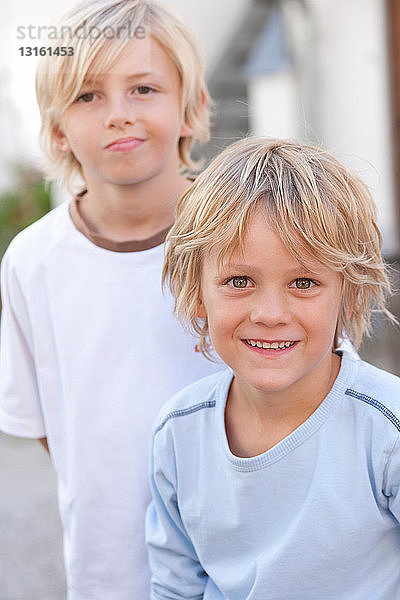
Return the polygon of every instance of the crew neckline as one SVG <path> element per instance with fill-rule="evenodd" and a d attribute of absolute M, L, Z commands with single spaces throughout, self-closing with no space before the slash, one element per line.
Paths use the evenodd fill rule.
<path fill-rule="evenodd" d="M 80 197 L 76 196 L 70 203 L 68 208 L 70 217 L 75 228 L 90 241 L 95 245 L 101 248 L 115 252 L 138 252 L 152 249 L 164 243 L 167 235 L 172 225 L 158 232 L 152 236 L 143 240 L 132 240 L 121 242 L 110 239 L 100 235 L 99 233 L 92 229 L 84 218 L 80 210 L 79 205 Z"/>
<path fill-rule="evenodd" d="M 225 410 L 228 393 L 233 380 L 233 371 L 229 368 L 229 374 L 225 376 L 217 390 L 217 424 L 218 436 L 222 443 L 222 450 L 228 460 L 237 471 L 256 471 L 267 467 L 280 460 L 307 440 L 323 425 L 342 398 L 354 374 L 354 370 L 358 368 L 359 361 L 354 360 L 347 352 L 343 352 L 339 373 L 330 391 L 315 411 L 311 414 L 309 418 L 305 421 L 291 433 L 267 451 L 258 455 L 250 457 L 238 457 L 231 452 L 227 437 L 225 423 Z"/>

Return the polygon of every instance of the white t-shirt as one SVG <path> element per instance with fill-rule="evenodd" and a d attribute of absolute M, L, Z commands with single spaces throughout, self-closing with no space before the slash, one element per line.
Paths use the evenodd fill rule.
<path fill-rule="evenodd" d="M 75 227 L 66 205 L 62 205 L 25 230 L 13 240 L 3 260 L 1 287 L 3 302 L 0 356 L 0 429 L 10 434 L 32 438 L 47 436 L 52 459 L 58 476 L 59 504 L 64 530 L 64 541 L 69 600 L 146 600 L 149 595 L 149 573 L 144 538 L 144 515 L 149 500 L 148 479 L 148 447 L 152 422 L 164 401 L 186 384 L 221 368 L 205 359 L 195 348 L 196 340 L 184 332 L 173 315 L 173 302 L 168 293 L 162 294 L 160 280 L 164 244 L 136 252 L 110 251 L 93 243 Z"/>

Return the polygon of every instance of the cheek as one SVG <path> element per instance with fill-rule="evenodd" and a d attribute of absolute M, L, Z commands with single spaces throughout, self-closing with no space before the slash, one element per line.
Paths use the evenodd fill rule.
<path fill-rule="evenodd" d="M 228 335 L 230 338 L 243 321 L 244 317 L 242 312 L 236 304 L 220 302 L 216 302 L 211 304 L 208 313 L 208 320 L 210 335 L 214 335 L 216 337 L 222 337 L 226 339 Z"/>
<path fill-rule="evenodd" d="M 333 295 L 326 298 L 325 301 L 314 306 L 311 305 L 303 310 L 299 317 L 302 322 L 307 323 L 306 327 L 310 333 L 311 331 L 316 338 L 326 336 L 333 337 L 335 333 L 338 321 L 340 308 L 341 308 L 341 298 L 337 295 Z"/>
<path fill-rule="evenodd" d="M 330 321 L 333 328 L 335 329 L 338 321 L 340 312 L 342 307 L 343 298 L 341 289 L 338 289 L 336 293 L 332 295 L 326 309 L 326 319 Z"/>
<path fill-rule="evenodd" d="M 77 128 L 71 128 L 68 132 L 68 142 L 71 150 L 74 155 L 80 162 L 85 161 L 89 159 L 93 152 L 93 148 L 95 145 L 93 137 L 93 130 L 88 130 L 88 134 L 82 135 L 84 129 L 82 126 Z"/>

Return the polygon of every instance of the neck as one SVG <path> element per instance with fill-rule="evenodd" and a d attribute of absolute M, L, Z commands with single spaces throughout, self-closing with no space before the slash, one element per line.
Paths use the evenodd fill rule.
<path fill-rule="evenodd" d="M 173 178 L 169 175 L 149 181 L 140 182 L 129 185 L 117 185 L 110 183 L 91 181 L 90 177 L 86 177 L 88 191 L 82 198 L 80 202 L 80 211 L 90 227 L 100 235 L 115 241 L 144 240 L 173 224 L 177 201 L 191 183 L 185 178 L 177 174 Z"/>
<path fill-rule="evenodd" d="M 252 388 L 235 374 L 228 396 L 225 415 L 226 429 L 229 444 L 233 453 L 239 456 L 252 456 L 263 453 L 284 439 L 312 415 L 327 395 L 332 387 L 340 369 L 340 358 L 333 353 L 331 359 L 324 362 L 316 376 L 314 372 L 305 377 L 293 387 L 275 392 L 268 392 Z"/>

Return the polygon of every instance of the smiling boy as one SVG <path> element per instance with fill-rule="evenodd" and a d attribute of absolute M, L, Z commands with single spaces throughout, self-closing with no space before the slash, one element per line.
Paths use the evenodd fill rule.
<path fill-rule="evenodd" d="M 264 215 L 260 211 L 250 219 L 243 247 L 243 254 L 234 254 L 226 265 L 218 267 L 218 247 L 203 260 L 198 317 L 208 320 L 210 337 L 216 351 L 223 361 L 233 369 L 235 376 L 230 389 L 226 417 L 226 427 L 231 449 L 240 456 L 252 456 L 263 452 L 273 446 L 303 422 L 305 415 L 310 415 L 330 389 L 339 371 L 341 358 L 331 351 L 341 303 L 342 280 L 339 273 L 320 264 L 309 255 L 305 267 L 289 253 L 274 230 L 266 224 Z M 232 272 L 246 274 L 232 276 Z"/>
<path fill-rule="evenodd" d="M 397 597 L 400 586 L 399 554 L 400 550 L 400 379 L 337 350 L 339 337 L 348 336 L 357 348 L 374 308 L 387 313 L 385 297 L 390 288 L 380 252 L 381 238 L 376 223 L 375 207 L 366 186 L 334 158 L 320 149 L 287 141 L 250 138 L 232 145 L 213 161 L 180 201 L 176 222 L 169 235 L 164 274 L 175 298 L 177 315 L 199 336 L 199 347 L 208 356 L 213 349 L 230 368 L 186 387 L 163 408 L 154 428 L 151 473 L 153 500 L 147 515 L 147 533 L 152 571 L 152 600 L 258 600 L 390 600 Z"/>
<path fill-rule="evenodd" d="M 59 179 L 80 193 L 14 238 L 3 260 L 1 288 L 3 302 L 0 360 L 0 428 L 8 434 L 40 439 L 48 447 L 57 474 L 60 512 L 63 526 L 68 600 L 143 600 L 149 596 L 149 571 L 144 536 L 145 509 L 150 499 L 147 477 L 147 456 L 151 424 L 165 398 L 192 381 L 216 369 L 195 350 L 195 341 L 184 333 L 174 317 L 172 298 L 160 289 L 165 236 L 173 221 L 177 199 L 190 183 L 181 171 L 194 167 L 190 155 L 194 140 L 206 141 L 210 130 L 203 65 L 191 30 L 168 5 L 143 0 L 99 1 L 81 4 L 62 17 L 56 31 L 71 33 L 69 39 L 51 41 L 54 48 L 61 45 L 74 50 L 66 56 L 48 55 L 40 59 L 37 74 L 37 95 L 42 121 L 41 137 L 47 160 L 46 169 L 49 179 Z"/>

